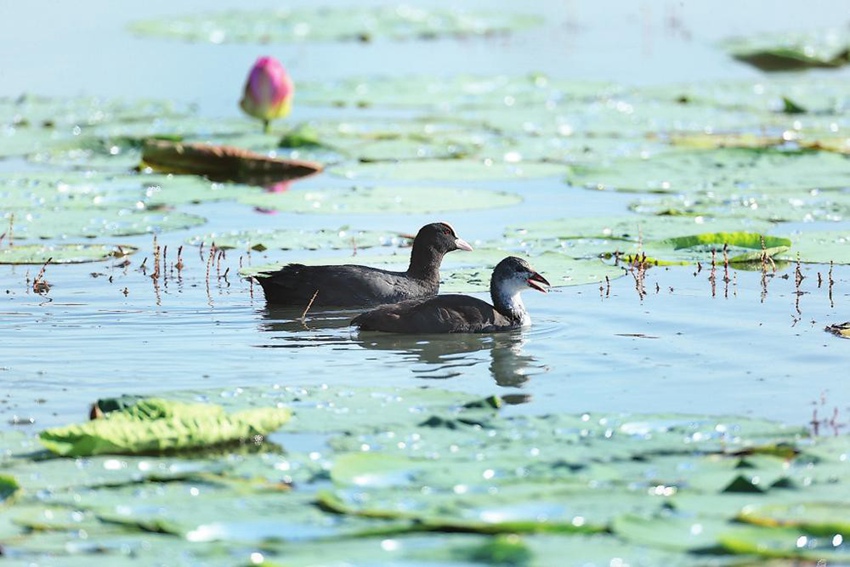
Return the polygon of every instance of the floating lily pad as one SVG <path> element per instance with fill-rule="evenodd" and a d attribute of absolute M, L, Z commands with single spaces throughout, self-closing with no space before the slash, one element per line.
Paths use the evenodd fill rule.
<path fill-rule="evenodd" d="M 496 208 L 514 205 L 523 201 L 520 196 L 510 193 L 484 190 L 440 187 L 404 186 L 384 187 L 357 187 L 349 189 L 338 189 L 334 188 L 274 193 L 252 193 L 240 197 L 239 202 L 264 209 L 300 213 L 348 214 L 377 213 L 428 213 Z"/>
<path fill-rule="evenodd" d="M 767 258 L 776 256 L 788 251 L 792 243 L 790 239 L 770 236 L 754 233 L 738 232 L 736 233 L 704 233 L 645 243 L 643 253 L 653 257 L 669 261 L 674 258 L 689 261 L 701 260 L 710 262 L 712 251 L 718 253 L 726 249 L 725 261 L 733 265 L 764 261 Z M 717 263 L 724 261 L 723 256 L 717 255 Z"/>
<path fill-rule="evenodd" d="M 249 249 L 262 251 L 270 249 L 291 250 L 314 250 L 325 249 L 354 251 L 376 247 L 397 246 L 403 241 L 409 244 L 410 240 L 386 232 L 352 229 L 348 227 L 343 227 L 336 230 L 325 229 L 313 231 L 290 229 L 239 231 L 209 234 L 192 238 L 189 243 L 195 245 L 203 243 L 214 243 L 219 248 Z"/>
<path fill-rule="evenodd" d="M 544 485 L 505 486 L 497 490 L 458 494 L 452 491 L 446 492 L 434 490 L 425 495 L 412 491 L 400 494 L 398 490 L 373 490 L 368 500 L 362 500 L 359 490 L 340 490 L 319 493 L 322 505 L 336 512 L 360 516 L 391 519 L 414 519 L 431 529 L 452 531 L 457 530 L 485 533 L 559 532 L 564 533 L 598 533 L 604 531 L 607 514 L 616 513 L 610 506 L 612 501 L 608 498 L 607 505 L 599 497 L 578 493 L 569 489 L 558 491 Z M 635 502 L 626 493 L 620 493 L 618 500 L 623 506 L 634 506 Z M 643 499 L 650 507 L 656 505 Z"/>
<path fill-rule="evenodd" d="M 791 261 L 799 260 L 807 263 L 828 264 L 832 262 L 838 264 L 845 264 L 850 263 L 850 255 L 848 251 L 850 247 L 850 230 L 822 231 L 814 230 L 796 233 L 792 236 L 793 246 L 787 253 L 778 255 L 780 259 Z"/>
<path fill-rule="evenodd" d="M 844 322 L 844 323 L 828 325 L 825 330 L 839 337 L 844 338 L 850 338 L 850 322 Z"/>
<path fill-rule="evenodd" d="M 777 504 L 748 507 L 737 517 L 741 521 L 762 526 L 771 527 L 775 526 L 799 528 L 807 534 L 832 537 L 838 535 L 845 537 L 850 537 L 850 502 L 824 502 L 795 503 L 791 505 Z"/>
<path fill-rule="evenodd" d="M 137 248 L 131 246 L 119 245 L 85 244 L 57 244 L 53 245 L 37 244 L 26 244 L 0 248 L 0 264 L 36 264 L 41 265 L 49 261 L 55 264 L 63 264 L 93 262 L 111 259 L 119 259 L 136 252 Z"/>
<path fill-rule="evenodd" d="M 850 186 L 850 175 L 845 158 L 828 153 L 796 152 L 738 149 L 719 149 L 711 151 L 678 152 L 639 160 L 619 160 L 608 168 L 574 168 L 567 178 L 570 184 L 591 189 L 651 193 L 711 193 L 718 195 L 788 192 L 818 189 L 842 188 Z"/>
<path fill-rule="evenodd" d="M 119 208 L 89 210 L 80 209 L 52 210 L 44 210 L 13 219 L 15 239 L 56 238 L 122 236 L 138 235 L 182 229 L 202 225 L 206 220 L 195 215 L 173 211 L 153 211 Z M 9 222 L 7 216 L 3 222 Z"/>
<path fill-rule="evenodd" d="M 622 92 L 622 88 L 612 83 L 587 81 L 570 81 L 551 78 L 539 73 L 519 76 L 505 76 L 460 75 L 452 77 L 414 76 L 394 77 L 357 77 L 324 83 L 306 82 L 299 92 L 299 104 L 317 104 L 333 106 L 378 107 L 411 107 L 451 109 L 457 107 L 496 107 L 508 112 L 515 108 L 538 107 L 565 101 L 591 101 L 603 99 L 615 93 Z"/>
<path fill-rule="evenodd" d="M 649 517 L 628 514 L 618 517 L 613 523 L 613 531 L 619 536 L 638 543 L 646 544 L 651 543 L 659 548 L 701 553 L 712 552 L 718 545 L 718 535 L 731 530 L 729 521 L 702 517 L 676 517 L 672 514 Z"/>
<path fill-rule="evenodd" d="M 590 284 L 618 278 L 625 274 L 624 269 L 605 262 L 600 258 L 575 258 L 568 254 L 554 251 L 547 251 L 526 258 L 538 272 L 544 275 L 553 287 Z M 472 253 L 468 261 L 455 257 L 447 257 L 441 270 L 442 279 L 441 292 L 480 292 L 489 290 L 492 270 L 499 261 L 509 255 L 516 255 L 518 252 L 489 248 L 479 247 Z"/>
<path fill-rule="evenodd" d="M 848 94 L 845 87 L 846 81 L 842 77 L 810 76 L 804 81 L 794 76 L 774 76 L 755 81 L 746 80 L 698 82 L 680 85 L 646 86 L 637 91 L 643 96 L 660 99 L 673 100 L 684 107 L 705 106 L 747 110 L 757 113 L 760 118 L 769 124 L 773 123 L 772 118 L 780 118 L 787 113 L 789 101 L 806 110 L 805 116 L 795 115 L 792 121 L 783 120 L 774 123 L 791 126 L 800 121 L 803 131 L 807 120 L 821 117 L 835 119 L 847 114 Z M 719 129 L 711 128 L 714 133 Z"/>
<path fill-rule="evenodd" d="M 185 213 L 146 205 L 162 178 L 150 178 L 151 184 L 146 184 L 143 176 L 132 174 L 116 175 L 76 172 L 9 175 L 0 180 L 0 195 L 9 206 L 0 217 L 10 227 L 15 239 L 93 237 L 134 235 L 192 227 L 206 222 L 203 218 Z"/>
<path fill-rule="evenodd" d="M 18 491 L 20 487 L 17 482 L 13 477 L 5 475 L 0 475 L 0 504 L 4 503 Z"/>
<path fill-rule="evenodd" d="M 167 19 L 136 21 L 129 27 L 134 33 L 145 36 L 165 37 L 187 41 L 219 44 L 224 43 L 262 43 L 312 41 L 353 41 L 431 39 L 450 37 L 484 36 L 512 32 L 539 25 L 543 20 L 536 15 L 488 10 L 480 13 L 455 9 L 421 8 L 408 5 L 369 7 L 335 7 L 307 8 L 271 11 L 234 11 L 173 17 Z"/>
<path fill-rule="evenodd" d="M 719 535 L 720 543 L 725 550 L 734 554 L 753 555 L 764 558 L 780 558 L 813 561 L 825 561 L 829 563 L 840 564 L 850 561 L 850 554 L 844 545 L 836 544 L 834 536 L 820 537 L 808 535 L 798 529 L 786 528 L 769 528 L 751 527 L 747 529 L 740 528 Z"/>
<path fill-rule="evenodd" d="M 112 128 L 135 124 L 142 125 L 151 134 L 157 123 L 189 117 L 193 111 L 189 106 L 169 101 L 145 100 L 125 100 L 88 97 L 48 98 L 29 95 L 23 95 L 17 98 L 0 98 L 0 123 L 3 127 L 0 137 L 0 156 L 29 156 L 40 161 L 50 161 L 55 153 L 62 152 L 71 160 L 84 160 L 92 156 L 91 147 L 98 141 L 92 134 L 107 126 Z M 105 155 L 115 157 L 121 153 L 121 144 L 110 144 L 103 147 Z"/>
<path fill-rule="evenodd" d="M 805 521 L 812 530 L 842 529 L 829 516 L 844 517 L 846 482 L 838 467 L 847 443 L 807 438 L 804 430 L 761 420 L 678 415 L 501 415 L 492 400 L 436 389 L 265 388 L 175 393 L 175 399 L 214 398 L 222 405 L 145 403 L 136 418 L 158 417 L 162 408 L 193 408 L 187 425 L 214 433 L 219 426 L 204 425 L 211 409 L 218 420 L 292 406 L 292 426 L 268 436 L 270 446 L 256 450 L 229 447 L 220 452 L 195 452 L 190 456 L 99 456 L 83 459 L 46 459 L 34 450 L 32 437 L 4 434 L 5 446 L 16 448 L 0 457 L 16 495 L 4 504 L 4 549 L 19 558 L 48 550 L 61 559 L 82 552 L 59 543 L 80 528 L 109 557 L 130 546 L 136 557 L 151 558 L 157 532 L 182 536 L 170 539 L 173 551 L 195 559 L 201 541 L 207 562 L 219 555 L 214 542 L 226 542 L 229 556 L 237 549 L 287 552 L 287 557 L 307 557 L 322 545 L 329 556 L 352 557 L 344 542 L 363 547 L 366 558 L 388 558 L 372 540 L 377 538 L 410 558 L 436 557 L 405 547 L 406 542 L 456 542 L 450 557 L 491 561 L 495 556 L 545 561 L 578 545 L 591 545 L 580 557 L 611 557 L 602 551 L 613 550 L 621 557 L 654 557 L 664 564 L 699 565 L 705 557 L 691 552 L 711 552 L 719 562 L 731 561 L 736 552 L 759 557 L 812 557 L 818 551 L 837 561 L 843 557 L 840 545 L 796 527 L 797 538 L 787 541 L 788 528 L 755 528 L 736 522 L 746 514 L 755 521 Z M 81 425 L 41 433 L 62 449 L 73 447 Z M 113 430 L 122 405 L 91 425 Z M 728 492 L 730 486 L 745 481 L 760 492 Z M 174 439 L 162 429 L 153 441 L 155 449 Z M 285 452 L 273 447 L 277 442 L 302 446 Z M 115 528 L 120 528 L 124 547 L 115 545 Z M 475 532 L 455 539 L 444 532 Z M 808 511 L 794 506 L 816 502 Z M 505 534 L 492 540 L 482 534 Z M 423 528 L 440 534 L 419 534 Z"/>
<path fill-rule="evenodd" d="M 208 203 L 220 201 L 236 201 L 247 193 L 260 191 L 257 187 L 228 183 L 222 183 L 212 182 L 201 177 L 190 175 L 177 175 L 143 174 L 137 177 L 137 181 L 143 188 L 144 192 L 143 201 L 146 207 L 153 210 L 173 208 L 189 204 Z"/>
<path fill-rule="evenodd" d="M 704 217 L 740 217 L 748 219 L 760 219 L 774 223 L 787 222 L 842 221 L 850 216 L 850 192 L 838 191 L 820 191 L 813 189 L 807 191 L 801 190 L 798 194 L 788 193 L 772 194 L 759 191 L 742 191 L 738 193 L 726 193 L 722 191 L 673 196 L 646 198 L 630 204 L 630 209 L 641 214 L 668 217 L 677 216 Z"/>
<path fill-rule="evenodd" d="M 635 216 L 608 218 L 572 218 L 530 223 L 520 227 L 509 227 L 504 235 L 508 242 L 533 255 L 546 251 L 577 259 L 591 259 L 608 258 L 615 254 L 628 258 L 645 254 L 655 261 L 662 260 L 668 263 L 689 263 L 699 259 L 710 259 L 711 248 L 722 250 L 724 244 L 740 247 L 733 255 L 745 253 L 753 245 L 757 253 L 761 253 L 761 234 L 752 234 L 752 230 L 767 230 L 771 225 L 744 219 L 717 219 L 697 217 L 664 217 L 663 223 Z M 789 244 L 789 240 L 765 236 L 766 242 L 773 244 L 771 254 L 781 254 Z M 701 250 L 694 248 L 701 239 L 709 244 Z"/>
<path fill-rule="evenodd" d="M 724 45 L 733 57 L 765 71 L 780 71 L 799 70 L 809 68 L 836 68 L 850 63 L 850 45 L 843 30 L 835 29 L 831 30 L 819 30 L 808 33 L 776 34 L 766 34 L 750 38 L 738 38 L 727 40 Z"/>
<path fill-rule="evenodd" d="M 212 446 L 226 442 L 250 441 L 275 430 L 288 420 L 291 414 L 288 409 L 269 408 L 249 410 L 231 415 L 225 414 L 219 406 L 204 404 L 186 404 L 157 399 L 145 399 L 128 408 L 108 413 L 102 418 L 81 424 L 42 431 L 39 437 L 42 443 L 53 452 L 64 456 L 84 456 L 102 454 L 133 454 L 170 451 Z"/>
<path fill-rule="evenodd" d="M 463 181 L 515 179 L 562 176 L 566 169 L 563 165 L 546 163 L 497 161 L 487 160 L 480 161 L 464 160 L 416 160 L 393 163 L 379 162 L 373 163 L 345 164 L 333 167 L 329 171 L 334 174 L 357 180 L 364 179 L 372 180 L 419 181 Z"/>

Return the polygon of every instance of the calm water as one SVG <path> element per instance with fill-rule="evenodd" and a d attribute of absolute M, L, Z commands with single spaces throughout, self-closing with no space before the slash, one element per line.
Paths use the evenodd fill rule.
<path fill-rule="evenodd" d="M 803 266 L 802 296 L 797 294 L 793 265 L 762 282 L 761 272 L 735 272 L 727 290 L 719 275 L 714 292 L 705 269 L 695 276 L 695 268 L 654 269 L 647 273 L 643 298 L 631 274 L 602 288 L 595 285 L 558 289 L 549 294 L 525 294 L 535 325 L 527 332 L 477 337 L 360 337 L 346 326 L 352 313 L 311 314 L 301 323 L 297 313 L 266 310 L 260 289 L 235 275 L 240 265 L 288 260 L 290 254 L 278 251 L 252 257 L 232 251 L 210 270 L 196 247 L 184 249 L 184 270 L 165 269 L 166 277 L 156 283 L 138 268 L 146 256 L 151 266 L 151 236 L 125 240 L 142 248 L 127 268 L 104 264 L 47 267 L 46 278 L 52 287 L 45 297 L 33 294 L 29 284 L 39 267 L 0 267 L 0 428 L 38 428 L 79 419 L 93 399 L 129 392 L 155 394 L 177 389 L 208 387 L 227 389 L 260 384 L 315 384 L 431 386 L 510 396 L 513 411 L 652 411 L 758 415 L 800 424 L 809 420 L 815 407 L 829 415 L 835 406 L 846 417 L 850 400 L 844 377 L 850 344 L 823 332 L 824 325 L 849 320 L 850 269 L 836 267 L 830 294 L 826 266 Z M 546 28 L 508 40 L 359 45 L 231 46 L 193 45 L 130 37 L 122 27 L 131 19 L 171 13 L 172 3 L 159 1 L 136 5 L 91 1 L 76 4 L 50 3 L 51 19 L 41 18 L 42 4 L 16 3 L 0 7 L 0 18 L 18 23 L 0 37 L 0 52 L 7 54 L 0 70 L 0 95 L 16 96 L 24 92 L 57 96 L 83 94 L 117 97 L 160 97 L 193 102 L 209 118 L 234 116 L 245 71 L 258 53 L 273 52 L 286 61 L 296 79 L 324 80 L 351 74 L 416 72 L 430 74 L 468 72 L 517 74 L 538 70 L 565 77 L 643 83 L 759 77 L 757 72 L 731 61 L 710 43 L 730 33 L 815 27 L 834 23 L 838 2 L 815 3 L 804 13 L 776 13 L 773 2 L 725 3 L 725 9 L 649 1 L 615 13 L 589 2 L 551 2 L 544 5 L 551 22 Z M 569 207 L 552 208 L 552 199 L 565 189 L 560 179 L 497 185 L 500 189 L 521 191 L 527 202 L 517 208 L 455 215 L 449 219 L 467 241 L 497 238 L 503 227 L 529 219 L 620 213 L 629 197 L 610 193 L 570 192 Z M 345 224 L 411 232 L 434 218 L 418 215 L 341 217 L 265 215 L 226 203 L 185 208 L 211 219 L 203 233 L 253 226 L 325 227 Z M 159 235 L 170 265 L 189 232 Z M 239 3 L 186 2 L 178 12 L 234 6 Z M 7 172 L 35 166 L 13 161 L 0 164 Z M 300 185 L 340 183 L 319 176 Z M 311 113 L 296 106 L 293 122 Z"/>
<path fill-rule="evenodd" d="M 26 283 L 38 269 L 2 267 L 5 297 L 0 314 L 4 392 L 0 407 L 4 428 L 14 421 L 35 419 L 37 427 L 74 420 L 94 398 L 131 392 L 160 393 L 175 389 L 214 387 L 226 389 L 259 384 L 313 384 L 435 386 L 506 396 L 520 404 L 509 411 L 643 411 L 728 413 L 764 416 L 796 423 L 807 421 L 816 405 L 822 415 L 848 406 L 844 372 L 848 344 L 822 331 L 825 325 L 846 320 L 850 269 L 834 269 L 831 300 L 825 270 L 818 288 L 817 267 L 803 267 L 802 296 L 796 293 L 793 265 L 768 278 L 765 289 L 761 272 L 734 271 L 728 286 L 718 277 L 713 295 L 707 268 L 697 275 L 694 268 L 652 269 L 646 274 L 642 299 L 633 274 L 611 282 L 610 286 L 589 285 L 558 289 L 548 294 L 526 293 L 526 303 L 535 321 L 531 330 L 500 335 L 453 337 L 404 337 L 371 333 L 359 335 L 347 326 L 353 312 L 310 312 L 302 322 L 298 311 L 266 309 L 260 289 L 233 274 L 249 258 L 232 253 L 214 264 L 207 282 L 206 265 L 195 248 L 184 252 L 184 270 L 169 267 L 158 284 L 139 270 L 141 256 L 128 268 L 94 265 L 49 267 L 46 276 L 52 287 L 46 298 L 32 293 Z M 172 266 L 179 241 L 159 240 L 171 250 L 167 263 Z"/>

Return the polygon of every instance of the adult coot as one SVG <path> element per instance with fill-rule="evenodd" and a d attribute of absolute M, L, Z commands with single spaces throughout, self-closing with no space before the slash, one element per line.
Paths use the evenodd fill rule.
<path fill-rule="evenodd" d="M 404 300 L 429 297 L 437 294 L 439 287 L 439 268 L 444 255 L 455 250 L 473 250 L 469 244 L 457 236 L 452 226 L 444 222 L 427 224 L 420 229 L 413 242 L 409 267 L 404 273 L 357 265 L 331 265 L 309 266 L 301 264 L 288 264 L 276 272 L 258 274 L 256 278 L 263 290 L 268 304 L 306 307 L 312 301 L 312 305 L 346 307 L 367 306 L 398 302 Z"/>

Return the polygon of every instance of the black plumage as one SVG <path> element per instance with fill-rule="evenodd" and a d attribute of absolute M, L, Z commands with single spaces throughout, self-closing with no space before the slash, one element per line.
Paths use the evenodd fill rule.
<path fill-rule="evenodd" d="M 457 236 L 452 226 L 442 221 L 422 226 L 413 242 L 409 267 L 404 273 L 359 265 L 331 265 L 309 266 L 301 264 L 289 264 L 274 272 L 257 274 L 256 279 L 263 289 L 268 304 L 305 307 L 313 300 L 312 306 L 355 307 L 377 305 L 437 295 L 440 279 L 439 270 L 444 254 L 456 250 L 473 250 L 469 244 Z"/>
<path fill-rule="evenodd" d="M 530 288 L 545 292 L 549 282 L 532 268 L 525 260 L 515 257 L 508 257 L 501 261 L 494 270 L 491 278 L 490 291 L 493 305 L 474 297 L 456 294 L 447 294 L 424 299 L 403 301 L 395 304 L 381 306 L 353 318 L 352 324 L 364 331 L 378 331 L 421 334 L 442 333 L 473 333 L 505 331 L 530 325 L 531 320 L 520 297 L 521 291 Z"/>

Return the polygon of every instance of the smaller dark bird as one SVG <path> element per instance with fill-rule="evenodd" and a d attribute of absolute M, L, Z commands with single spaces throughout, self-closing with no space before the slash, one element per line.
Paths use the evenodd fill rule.
<path fill-rule="evenodd" d="M 358 307 L 400 302 L 405 300 L 430 297 L 438 294 L 440 278 L 439 270 L 444 254 L 456 250 L 473 250 L 469 244 L 457 236 L 452 226 L 443 222 L 427 224 L 420 229 L 413 242 L 409 267 L 404 273 L 357 265 L 331 265 L 309 266 L 301 264 L 289 264 L 274 272 L 257 274 L 256 279 L 263 289 L 268 304 L 305 307 L 312 301 L 312 306 Z"/>
<path fill-rule="evenodd" d="M 507 257 L 496 266 L 491 277 L 490 291 L 493 305 L 471 296 L 452 294 L 441 295 L 425 299 L 411 300 L 389 305 L 384 305 L 362 314 L 353 319 L 352 324 L 364 331 L 379 331 L 418 334 L 449 333 L 477 333 L 505 331 L 527 326 L 532 322 L 519 295 L 528 287 L 545 293 L 550 284 L 523 259 L 516 257 Z"/>

